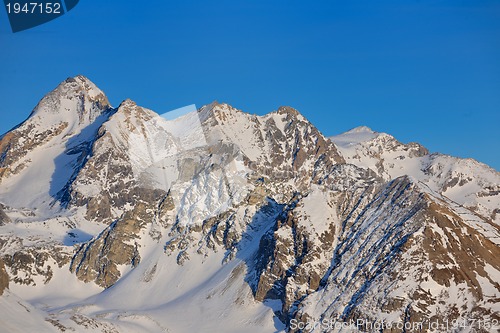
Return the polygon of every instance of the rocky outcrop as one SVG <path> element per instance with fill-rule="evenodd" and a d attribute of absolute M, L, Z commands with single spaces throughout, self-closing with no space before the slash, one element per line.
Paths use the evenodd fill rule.
<path fill-rule="evenodd" d="M 13 175 L 19 174 L 22 170 L 26 168 L 31 161 L 25 158 L 27 153 L 28 152 L 42 145 L 51 139 L 59 135 L 68 127 L 68 123 L 62 122 L 56 126 L 39 132 L 35 126 L 28 122 L 1 137 L 0 140 L 0 183 L 4 179 Z"/>
<path fill-rule="evenodd" d="M 7 214 L 4 212 L 4 208 L 2 204 L 0 204 L 0 226 L 10 223 L 11 223 L 11 221 Z"/>
<path fill-rule="evenodd" d="M 102 233 L 97 238 L 86 244 L 80 246 L 73 258 L 70 267 L 71 272 L 74 272 L 82 281 L 87 282 L 92 281 L 105 288 L 112 286 L 120 277 L 121 273 L 119 269 L 121 265 L 136 267 L 139 263 L 141 259 L 139 253 L 138 244 L 134 241 L 135 237 L 134 233 L 139 231 L 141 227 L 139 223 L 131 217 L 124 217 L 124 219 L 113 223 Z"/>
<path fill-rule="evenodd" d="M 1 259 L 9 271 L 11 276 L 10 280 L 14 283 L 22 285 L 33 286 L 37 286 L 37 284 L 46 284 L 50 282 L 56 269 L 60 269 L 69 262 L 70 256 L 61 246 L 50 246 L 46 245 L 38 246 L 30 246 L 22 247 L 22 240 L 11 240 L 7 242 L 0 240 L 0 245 L 14 249 L 8 254 L 4 254 Z"/>
<path fill-rule="evenodd" d="M 200 110 L 200 117 L 203 122 L 204 133 L 209 144 L 216 144 L 221 141 L 232 145 L 245 156 L 245 164 L 257 174 L 268 179 L 284 182 L 293 178 L 298 186 L 303 186 L 305 190 L 309 184 L 318 180 L 335 165 L 344 163 L 344 159 L 338 152 L 335 146 L 296 110 L 290 107 L 280 107 L 277 111 L 261 117 L 244 113 L 226 104 L 214 103 Z"/>
<path fill-rule="evenodd" d="M 121 276 L 120 266 L 129 267 L 136 267 L 141 261 L 139 240 L 141 231 L 154 221 L 159 222 L 158 219 L 170 207 L 164 207 L 165 199 L 165 193 L 159 191 L 155 191 L 150 195 L 156 197 L 153 205 L 146 201 L 138 202 L 132 210 L 127 212 L 121 217 L 114 222 L 95 238 L 90 241 L 79 246 L 71 261 L 70 270 L 76 274 L 79 279 L 86 282 L 92 281 L 105 288 L 112 286 Z M 151 234 L 152 237 L 160 237 L 157 235 Z"/>
<path fill-rule="evenodd" d="M 4 290 L 8 288 L 9 284 L 9 276 L 7 272 L 6 271 L 4 263 L 2 259 L 0 257 L 0 296 L 3 294 Z"/>

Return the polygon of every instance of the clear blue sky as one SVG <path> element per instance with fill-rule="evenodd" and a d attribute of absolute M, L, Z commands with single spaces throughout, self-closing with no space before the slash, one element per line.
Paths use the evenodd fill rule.
<path fill-rule="evenodd" d="M 190 104 L 202 105 L 217 100 L 251 113 L 264 114 L 282 105 L 290 105 L 298 109 L 326 135 L 334 135 L 361 125 L 392 134 L 402 142 L 418 141 L 431 150 L 462 157 L 472 157 L 500 170 L 500 1 L 472 0 L 431 1 L 427 0 L 341 0 L 312 1 L 300 0 L 195 1 L 185 0 L 153 1 L 81 0 L 77 7 L 60 18 L 39 27 L 15 34 L 11 33 L 4 8 L 0 8 L 0 132 L 4 132 L 26 118 L 39 99 L 67 77 L 79 74 L 86 75 L 104 91 L 115 106 L 127 97 L 160 113 Z"/>

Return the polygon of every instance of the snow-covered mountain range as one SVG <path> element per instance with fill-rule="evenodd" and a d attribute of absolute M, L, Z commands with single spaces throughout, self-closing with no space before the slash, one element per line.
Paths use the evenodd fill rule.
<path fill-rule="evenodd" d="M 114 109 L 102 91 L 83 75 L 67 79 L 40 101 L 26 121 L 0 137 L 0 325 L 2 332 L 256 332 L 297 331 L 310 332 L 496 332 L 500 330 L 500 172 L 474 160 L 430 153 L 418 143 L 402 144 L 392 136 L 361 127 L 328 139 L 296 110 L 286 106 L 264 116 L 251 115 L 217 102 L 170 120 L 127 99 Z"/>

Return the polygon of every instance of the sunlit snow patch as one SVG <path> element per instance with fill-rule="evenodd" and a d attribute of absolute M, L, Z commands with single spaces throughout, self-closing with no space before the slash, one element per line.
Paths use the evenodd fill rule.
<path fill-rule="evenodd" d="M 236 147 L 227 147 L 215 140 L 210 140 L 206 133 L 214 128 L 207 128 L 194 105 L 189 105 L 184 107 L 156 116 L 137 126 L 128 136 L 129 146 L 140 148 L 130 150 L 128 154 L 131 161 L 134 177 L 142 188 L 151 189 L 159 189 L 170 195 L 174 204 L 174 215 L 180 224 L 187 224 L 214 216 L 225 210 L 234 203 L 240 201 L 244 195 L 244 175 L 246 170 Z M 204 110 L 213 106 L 205 106 Z"/>

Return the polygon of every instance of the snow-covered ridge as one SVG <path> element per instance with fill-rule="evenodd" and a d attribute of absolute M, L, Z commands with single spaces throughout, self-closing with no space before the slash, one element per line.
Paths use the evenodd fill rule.
<path fill-rule="evenodd" d="M 499 204 L 500 200 L 500 173 L 486 165 L 472 159 L 462 159 L 437 153 L 429 153 L 427 149 L 417 143 L 402 144 L 389 134 L 376 132 L 366 127 L 362 126 L 336 136 L 330 137 L 331 141 L 335 143 L 347 162 L 363 168 L 368 168 L 387 180 L 393 179 L 401 176 L 408 175 L 423 183 L 431 189 L 470 209 L 488 219 L 500 224 Z"/>

